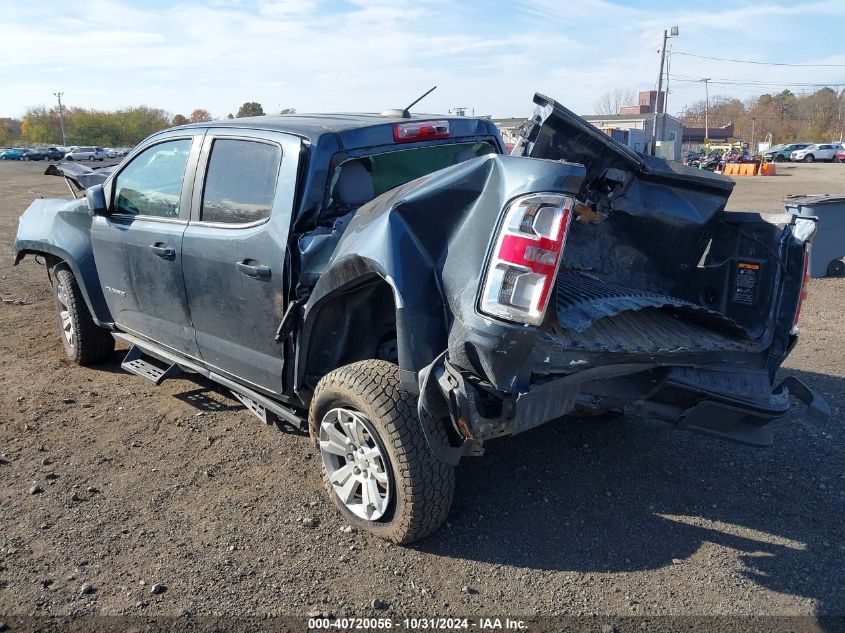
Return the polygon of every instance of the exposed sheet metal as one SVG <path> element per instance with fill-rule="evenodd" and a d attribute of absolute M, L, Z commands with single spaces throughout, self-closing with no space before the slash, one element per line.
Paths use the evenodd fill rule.
<path fill-rule="evenodd" d="M 50 164 L 45 171 L 45 175 L 61 176 L 76 186 L 80 191 L 96 184 L 102 184 L 113 171 L 116 165 L 111 165 L 96 169 L 91 168 L 77 163 L 62 163 L 58 164 Z"/>

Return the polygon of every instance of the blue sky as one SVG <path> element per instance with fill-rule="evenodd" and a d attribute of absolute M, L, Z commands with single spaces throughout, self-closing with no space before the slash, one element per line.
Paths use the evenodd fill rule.
<path fill-rule="evenodd" d="M 592 112 L 598 96 L 613 88 L 651 89 L 656 83 L 662 29 L 678 24 L 681 36 L 671 41 L 671 50 L 709 56 L 809 64 L 842 64 L 828 68 L 759 66 L 711 61 L 683 55 L 672 56 L 672 75 L 774 83 L 770 86 L 711 84 L 711 93 L 743 97 L 781 89 L 790 83 L 845 83 L 845 0 L 696 2 L 581 0 L 520 0 L 481 2 L 442 0 L 187 0 L 183 2 L 111 0 L 3 0 L 0 39 L 0 116 L 20 116 L 28 106 L 51 104 L 53 91 L 64 90 L 66 104 L 102 109 L 144 104 L 184 114 L 202 106 L 218 117 L 235 111 L 243 101 L 258 100 L 268 112 L 294 106 L 299 111 L 374 111 L 405 105 L 434 84 L 439 87 L 418 109 L 438 113 L 460 105 L 493 116 L 524 116 L 530 111 L 533 91 L 544 92 L 580 113 Z M 672 84 L 668 110 L 678 112 L 684 104 L 703 98 L 703 84 L 679 81 Z M 812 88 L 793 86 L 795 92 Z"/>

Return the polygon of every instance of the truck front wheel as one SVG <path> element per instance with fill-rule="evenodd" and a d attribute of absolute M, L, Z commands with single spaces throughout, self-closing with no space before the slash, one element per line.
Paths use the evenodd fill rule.
<path fill-rule="evenodd" d="M 54 268 L 56 299 L 59 325 L 66 356 L 79 365 L 88 365 L 106 360 L 114 351 L 115 341 L 109 332 L 97 326 L 90 313 L 83 297 L 76 279 L 70 269 L 62 264 Z"/>
<path fill-rule="evenodd" d="M 392 542 L 406 544 L 423 538 L 441 526 L 450 510 L 454 491 L 454 468 L 438 460 L 429 448 L 417 414 L 416 397 L 400 386 L 398 366 L 383 360 L 366 360 L 347 365 L 329 373 L 319 382 L 310 406 L 309 417 L 310 432 L 320 451 L 324 481 L 332 500 L 350 524 Z M 432 433 L 442 433 L 446 442 L 445 429 L 432 428 Z"/>

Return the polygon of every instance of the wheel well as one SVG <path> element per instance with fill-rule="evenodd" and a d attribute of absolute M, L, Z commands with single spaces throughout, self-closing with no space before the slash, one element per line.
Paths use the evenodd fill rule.
<path fill-rule="evenodd" d="M 306 364 L 303 387 L 311 393 L 319 380 L 335 368 L 361 360 L 379 359 L 397 363 L 396 330 L 396 306 L 392 287 L 381 277 L 372 277 L 350 289 L 336 292 L 323 301 L 311 327 L 311 335 L 307 342 Z"/>

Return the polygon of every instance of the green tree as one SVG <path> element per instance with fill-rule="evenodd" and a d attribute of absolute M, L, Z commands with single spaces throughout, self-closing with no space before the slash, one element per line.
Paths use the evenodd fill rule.
<path fill-rule="evenodd" d="M 237 114 L 237 118 L 255 116 L 261 116 L 265 114 L 262 105 L 257 102 L 245 102 L 240 107 Z"/>

